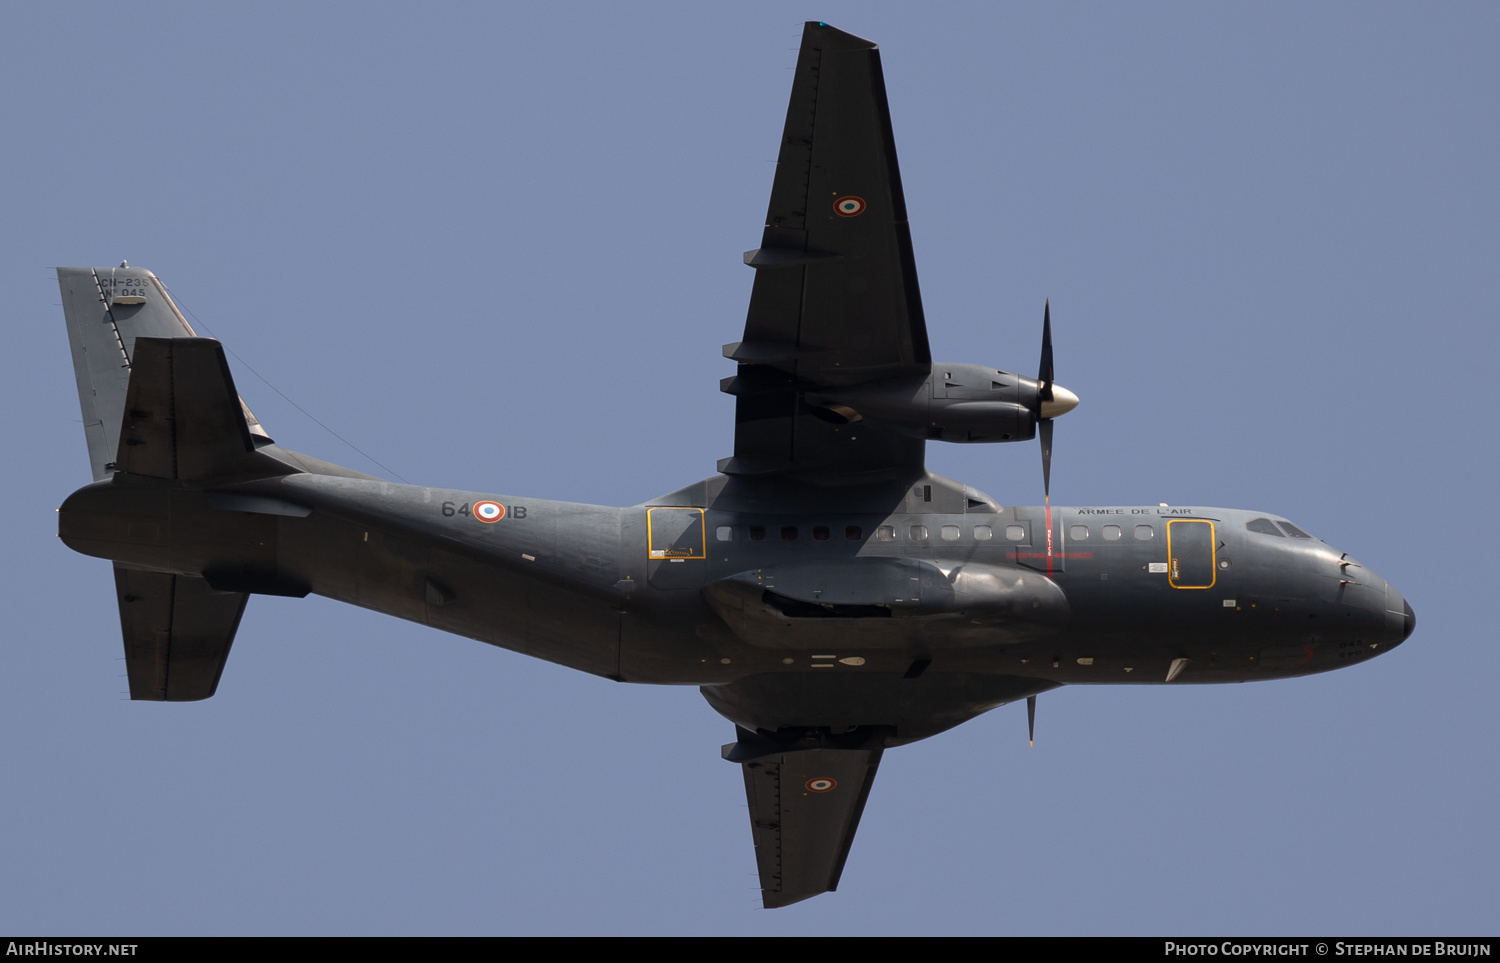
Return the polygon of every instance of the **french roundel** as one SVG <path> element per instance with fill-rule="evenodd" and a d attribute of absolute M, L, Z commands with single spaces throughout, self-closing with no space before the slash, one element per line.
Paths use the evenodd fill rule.
<path fill-rule="evenodd" d="M 837 787 L 836 780 L 828 777 L 816 777 L 808 780 L 805 784 L 805 787 L 808 791 L 818 793 L 827 792 Z"/>
<path fill-rule="evenodd" d="M 834 211 L 842 217 L 854 217 L 864 212 L 867 205 L 863 198 L 852 195 L 846 195 L 837 199 L 834 203 Z"/>
<path fill-rule="evenodd" d="M 489 523 L 497 522 L 505 517 L 506 511 L 505 506 L 493 501 L 480 501 L 473 505 L 473 516 L 482 522 Z"/>

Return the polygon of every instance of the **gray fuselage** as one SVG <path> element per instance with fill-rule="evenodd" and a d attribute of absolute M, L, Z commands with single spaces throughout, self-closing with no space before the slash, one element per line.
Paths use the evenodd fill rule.
<path fill-rule="evenodd" d="M 1415 617 L 1395 589 L 1338 550 L 1265 513 L 1194 507 L 1051 507 L 1042 506 L 998 506 L 987 496 L 929 472 L 914 483 L 819 493 L 716 477 L 640 506 L 619 508 L 405 485 L 364 478 L 301 472 L 208 491 L 121 474 L 75 492 L 61 508 L 61 535 L 70 547 L 136 568 L 206 578 L 214 589 L 298 595 L 313 592 L 621 681 L 700 685 L 713 706 L 748 729 L 871 726 L 895 728 L 898 743 L 924 737 L 1008 701 L 1064 684 L 1234 682 L 1295 676 L 1335 668 L 1392 648 L 1409 636 Z"/>

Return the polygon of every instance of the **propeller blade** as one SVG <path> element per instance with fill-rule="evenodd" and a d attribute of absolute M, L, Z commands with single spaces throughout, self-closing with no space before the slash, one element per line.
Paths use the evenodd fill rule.
<path fill-rule="evenodd" d="M 1042 417 L 1055 402 L 1053 346 L 1050 319 L 1050 298 L 1044 302 L 1044 327 L 1038 377 L 1039 387 L 1038 434 L 1041 444 L 1044 481 L 1044 495 L 1050 502 L 1050 467 L 1052 451 L 1053 421 L 1051 417 Z M 1063 394 L 1077 403 L 1071 394 L 1064 389 Z"/>
<path fill-rule="evenodd" d="M 1050 298 L 1044 304 L 1044 328 L 1038 379 L 1040 386 L 1040 401 L 1053 401 L 1053 388 L 1054 374 L 1052 337 L 1050 325 Z"/>
<path fill-rule="evenodd" d="M 1042 464 L 1044 479 L 1044 497 L 1050 500 L 1050 466 L 1052 453 L 1053 435 L 1053 419 L 1041 419 L 1038 424 L 1038 432 L 1041 444 Z"/>
<path fill-rule="evenodd" d="M 1029 739 L 1030 745 L 1034 747 L 1034 736 L 1036 707 L 1037 697 L 1033 695 L 1027 698 Z"/>

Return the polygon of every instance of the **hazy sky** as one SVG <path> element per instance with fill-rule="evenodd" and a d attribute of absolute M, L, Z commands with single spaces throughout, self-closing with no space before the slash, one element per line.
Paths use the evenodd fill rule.
<path fill-rule="evenodd" d="M 0 382 L 9 428 L 1 663 L 0 928 L 37 933 L 1493 934 L 1500 900 L 1494 567 L 1500 194 L 1496 175 L 1500 8 L 1487 4 L 939 4 L 739 4 L 10 4 L 0 39 L 0 251 L 14 271 L 8 328 L 16 373 Z M 800 31 L 812 16 L 880 42 L 933 350 L 938 359 L 1034 371 L 1044 297 L 1052 300 L 1059 380 L 1083 400 L 1058 426 L 1052 486 L 1056 503 L 1224 505 L 1282 513 L 1390 579 L 1419 615 L 1412 641 L 1375 661 L 1304 680 L 1229 686 L 1069 688 L 1041 697 L 1035 749 L 1016 705 L 885 757 L 839 891 L 777 912 L 761 910 L 740 771 L 718 757 L 733 730 L 693 689 L 623 686 L 322 599 L 252 598 L 216 697 L 175 706 L 128 702 L 110 566 L 57 543 L 55 506 L 90 478 L 53 267 L 129 262 L 155 270 L 204 332 L 225 341 L 242 394 L 280 444 L 385 475 L 302 414 L 253 372 L 406 480 L 501 493 L 631 505 L 708 475 L 733 444 L 721 343 L 739 340 L 751 279 L 740 252 L 758 246 Z M 1012 504 L 1041 501 L 1034 445 L 929 447 L 929 465 Z"/>

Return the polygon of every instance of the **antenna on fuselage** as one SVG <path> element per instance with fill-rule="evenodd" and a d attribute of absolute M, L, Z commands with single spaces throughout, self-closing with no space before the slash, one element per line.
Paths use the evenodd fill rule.
<path fill-rule="evenodd" d="M 1029 745 L 1034 748 L 1034 736 L 1037 696 L 1033 695 L 1027 698 L 1028 723 L 1029 737 Z"/>

